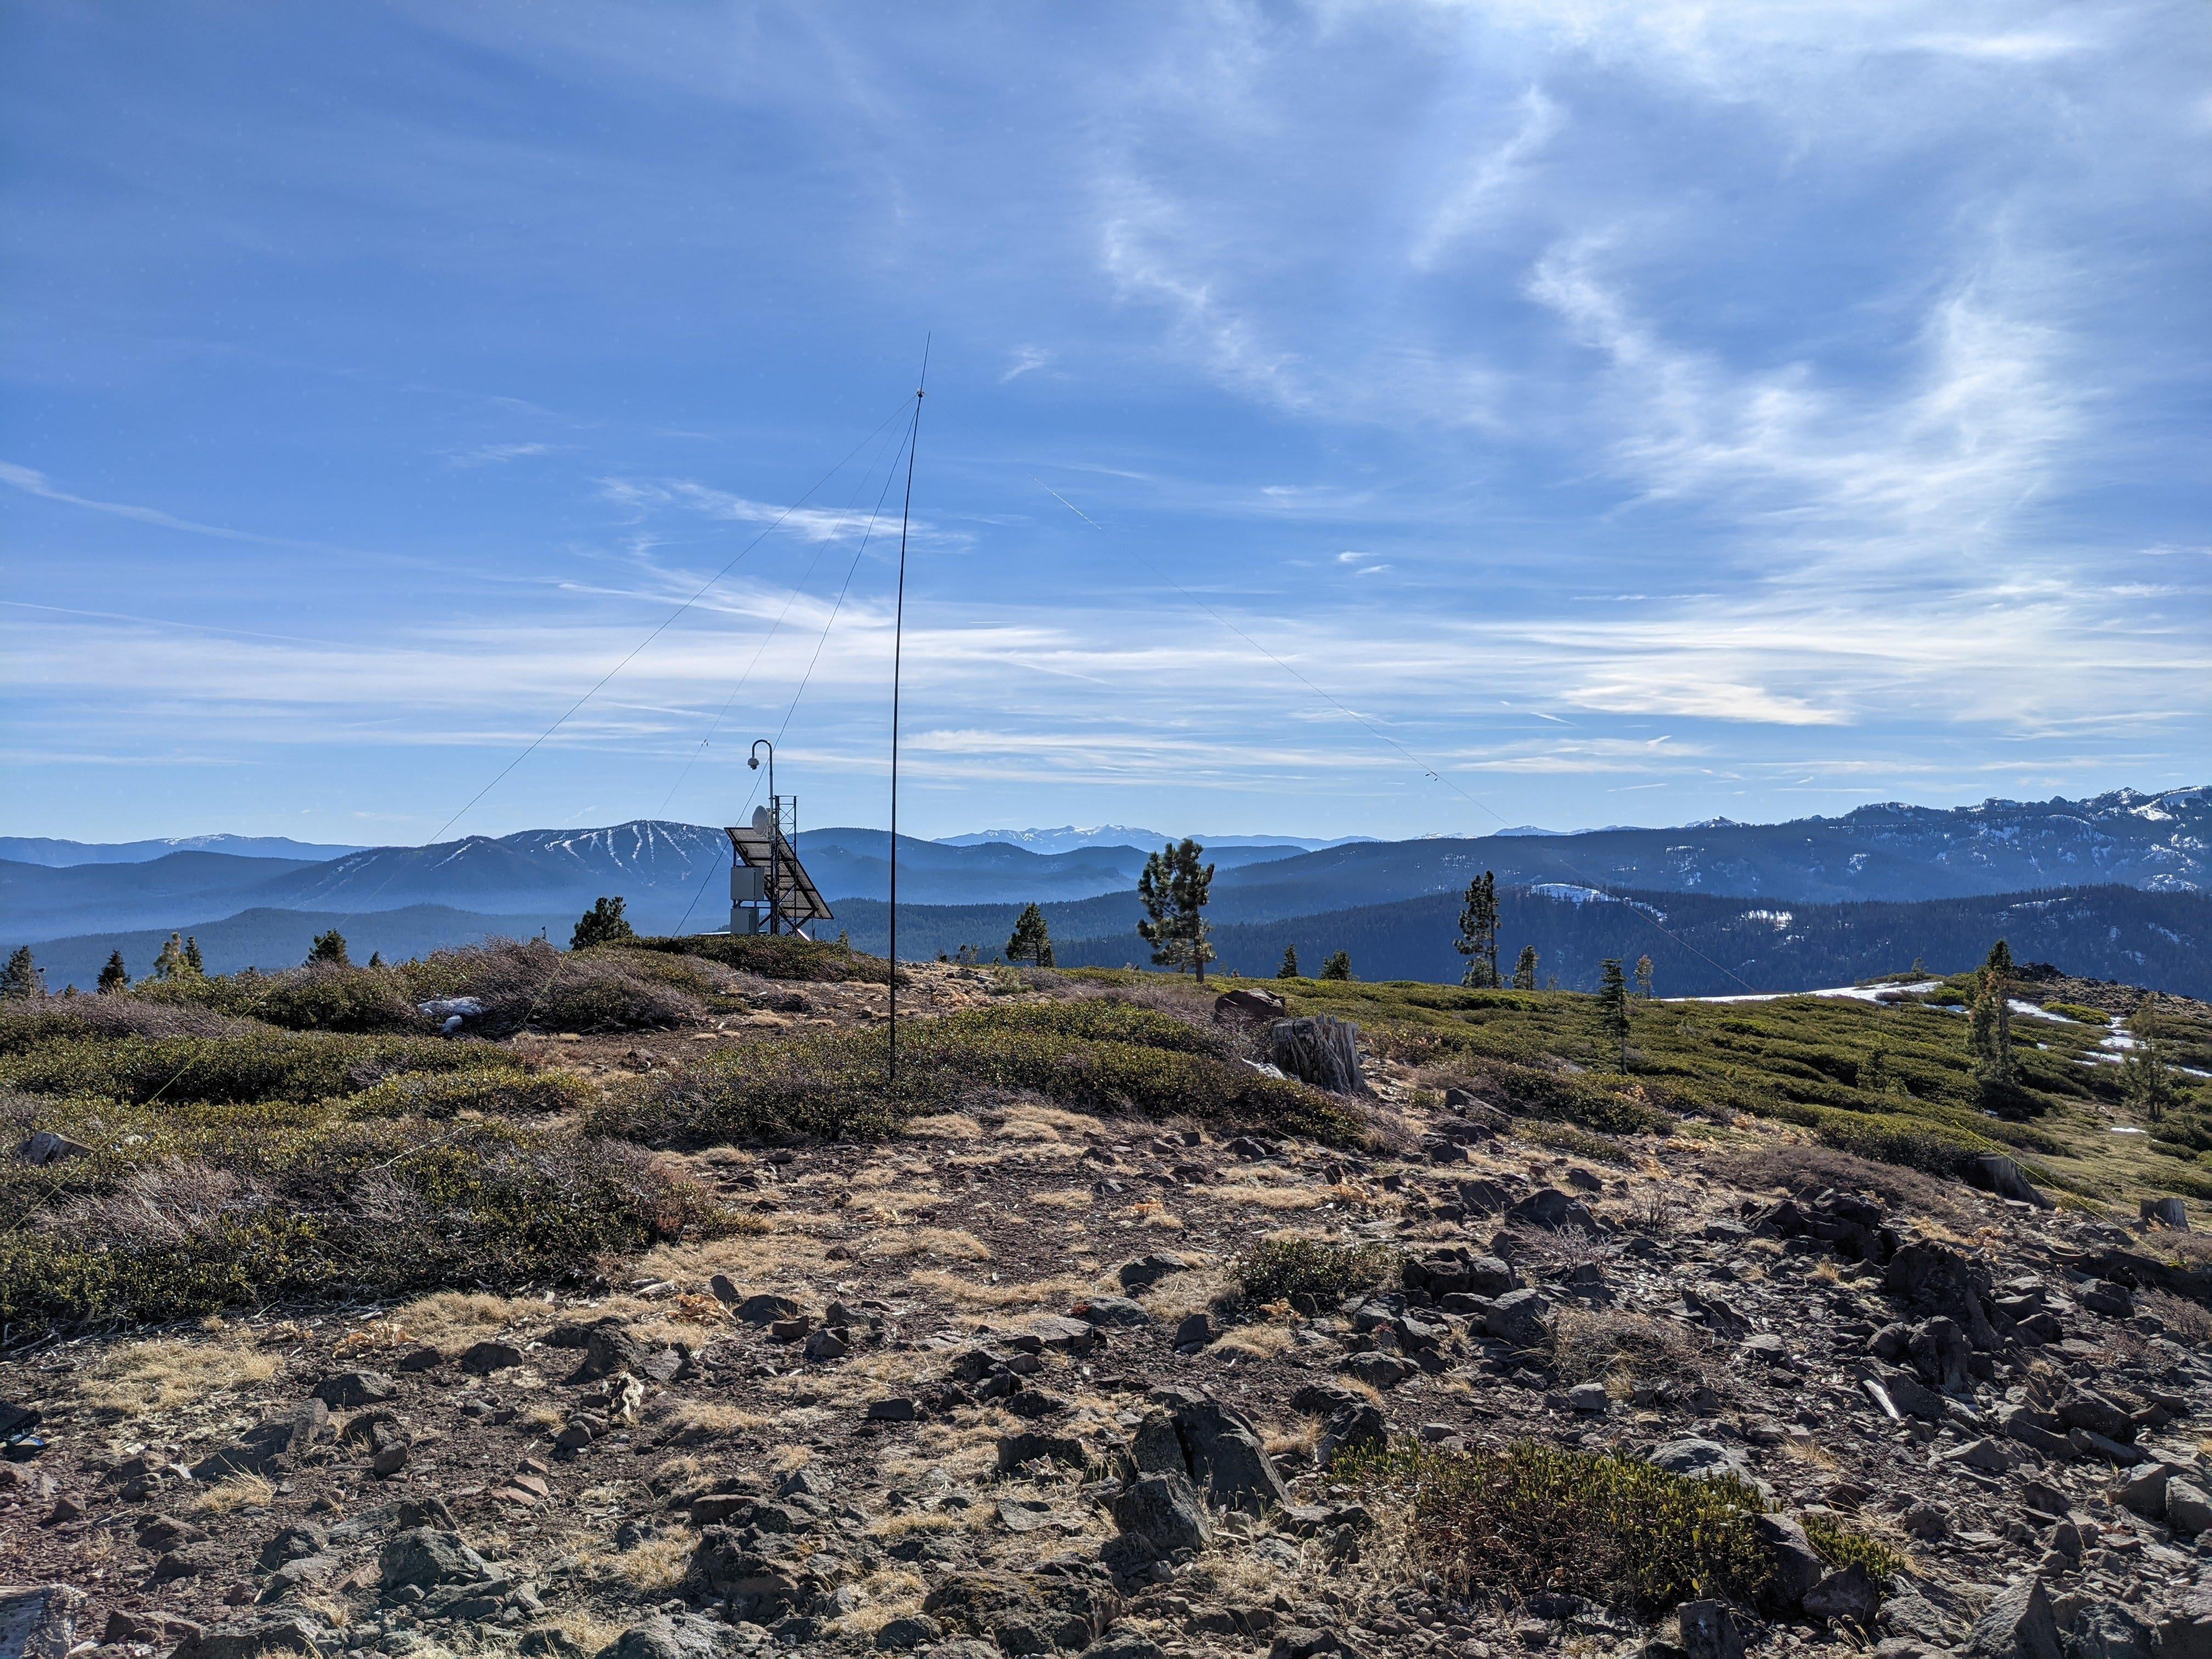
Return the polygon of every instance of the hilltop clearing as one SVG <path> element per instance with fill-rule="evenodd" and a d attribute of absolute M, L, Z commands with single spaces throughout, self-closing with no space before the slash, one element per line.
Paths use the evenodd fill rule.
<path fill-rule="evenodd" d="M 899 1077 L 887 1076 L 885 964 L 834 946 L 728 937 L 446 952 L 394 967 L 167 981 L 131 994 L 0 1005 L 2 1402 L 40 1415 L 0 1472 L 0 1535 L 49 1626 L 119 1659 L 356 1653 L 706 1659 L 792 1647 L 939 1656 L 1600 1652 L 1973 1652 L 2024 1658 L 2212 1640 L 2197 1577 L 2212 1524 L 2200 1438 L 2212 1406 L 2212 1250 L 2137 1218 L 2142 1200 L 2212 1193 L 2199 1079 L 2153 1126 L 2136 1121 L 2111 1059 L 2149 1030 L 2181 1065 L 2212 1046 L 2204 1006 L 2087 981 L 2021 980 L 2017 1089 L 2002 1117 L 1978 1104 L 1956 981 L 1734 1005 L 1634 1001 L 1625 1057 L 1590 996 L 1300 980 L 1206 988 L 1132 974 L 921 967 L 902 972 Z M 1291 1014 L 1355 1019 L 1368 1091 L 1331 1095 L 1267 1067 L 1271 991 Z"/>

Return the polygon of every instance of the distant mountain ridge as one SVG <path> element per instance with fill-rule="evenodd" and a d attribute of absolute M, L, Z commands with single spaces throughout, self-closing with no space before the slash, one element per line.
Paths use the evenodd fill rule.
<path fill-rule="evenodd" d="M 2212 890 L 2212 785 L 2149 794 L 2123 788 L 2082 801 L 1990 802 L 1959 810 L 1879 804 L 1833 817 L 1760 826 L 1719 820 L 1695 827 L 1343 843 L 1309 851 L 1292 842 L 1217 842 L 1211 915 L 1218 926 L 1257 924 L 1457 893 L 1481 871 L 1494 870 L 1502 885 L 1771 898 L 1784 907 L 1947 899 L 2113 884 L 2172 894 Z M 0 860 L 0 946 L 168 928 L 259 910 L 360 916 L 421 906 L 443 906 L 495 924 L 578 915 L 600 895 L 621 895 L 640 929 L 706 931 L 726 925 L 728 842 L 718 828 L 641 819 L 613 826 L 468 837 L 430 846 L 358 849 L 319 860 L 188 850 L 141 861 L 55 865 Z M 1133 922 L 1133 884 L 1146 853 L 1143 845 L 1091 845 L 1051 853 L 993 839 L 957 844 L 900 838 L 901 901 L 915 905 L 1079 904 L 1102 919 L 1091 933 L 1120 936 Z M 832 906 L 886 897 L 890 872 L 883 830 L 835 826 L 801 834 L 801 853 Z"/>
<path fill-rule="evenodd" d="M 994 830 L 935 838 L 938 845 L 961 847 L 996 844 L 1018 846 L 1034 852 L 1056 854 L 1092 847 L 1128 846 L 1149 850 L 1181 838 L 1155 830 L 1121 825 L 1081 828 L 1071 825 L 1054 829 Z M 1282 836 L 1227 835 L 1194 837 L 1210 849 L 1281 846 L 1310 852 L 1371 837 L 1311 838 Z"/>
<path fill-rule="evenodd" d="M 149 862 L 179 852 L 197 851 L 256 858 L 276 858 L 324 860 L 364 849 L 356 845 L 303 842 L 280 836 L 247 836 L 228 834 L 210 834 L 193 836 L 169 837 L 118 843 L 90 843 L 58 838 L 0 836 L 0 860 L 58 868 L 96 864 Z"/>
<path fill-rule="evenodd" d="M 2212 996 L 2212 895 L 2110 886 L 1928 900 L 1787 906 L 1709 894 L 1575 891 L 1559 883 L 1542 889 L 1499 888 L 1501 966 L 1509 974 L 1522 945 L 1538 949 L 1540 982 L 1588 991 L 1597 985 L 1601 958 L 1652 957 L 1659 995 L 1704 996 L 1816 989 L 1905 969 L 1919 957 L 1938 972 L 1973 966 L 1996 937 L 2007 938 L 2017 959 L 2052 961 L 2071 975 L 2122 981 L 2193 996 Z M 1457 894 L 1436 894 L 1392 902 L 1256 921 L 1223 920 L 1212 932 L 1221 966 L 1249 975 L 1272 975 L 1289 946 L 1310 975 L 1335 950 L 1347 951 L 1358 978 L 1457 983 L 1466 964 L 1453 947 L 1461 901 Z M 1150 951 L 1134 933 L 1134 908 L 1103 899 L 1044 906 L 1060 967 L 1146 965 Z M 1016 914 L 1014 906 L 901 907 L 902 954 L 926 957 L 976 944 L 988 958 L 1005 946 Z M 879 952 L 884 946 L 885 907 L 855 900 L 842 918 L 857 947 Z"/>

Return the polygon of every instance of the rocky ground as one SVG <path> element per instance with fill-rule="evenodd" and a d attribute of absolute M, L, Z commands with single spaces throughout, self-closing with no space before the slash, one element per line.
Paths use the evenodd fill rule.
<path fill-rule="evenodd" d="M 2203 1436 L 2212 1381 L 2194 1237 L 2135 1230 L 1735 1133 L 1608 1142 L 1593 1162 L 1465 1095 L 1437 1097 L 1380 1067 L 1381 1156 L 1086 1117 L 1017 1099 L 924 1121 L 896 1144 L 710 1151 L 684 1161 L 742 1217 L 739 1231 L 522 1297 L 451 1291 L 404 1306 L 247 1313 L 163 1334 L 57 1339 L 0 1359 L 0 1402 L 40 1414 L 0 1478 L 0 1652 L 247 1659 L 264 1654 L 500 1652 L 662 1659 L 799 1646 L 986 1655 L 1565 1653 L 1838 1651 L 2212 1659 L 2212 1508 Z M 1661 1624 L 1566 1594 L 1486 1595 L 1428 1571 L 1406 1518 L 1343 1485 L 1329 1459 L 1391 1433 L 1471 1449 L 1525 1442 L 1632 1454 L 1683 1474 L 1738 1473 L 1771 1495 L 1776 1592 L 1757 1609 L 1701 1603 Z M 1236 1291 L 1235 1266 L 1279 1234 L 1383 1249 L 1337 1255 L 1398 1269 L 1374 1291 L 1270 1301 Z M 1887 1586 L 1821 1560 L 1803 1528 L 1842 1520 L 1904 1562 Z M 746 1021 L 872 1018 L 882 988 L 811 986 Z M 575 1044 L 579 1068 L 650 1069 L 696 1041 L 683 1035 Z M 932 1007 L 987 995 L 956 971 L 930 975 Z"/>

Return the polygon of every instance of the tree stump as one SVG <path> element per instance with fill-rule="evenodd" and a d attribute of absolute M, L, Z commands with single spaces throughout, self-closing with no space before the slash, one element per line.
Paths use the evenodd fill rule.
<path fill-rule="evenodd" d="M 1334 1094 L 1357 1095 L 1367 1093 L 1357 1046 L 1358 1025 L 1325 1014 L 1276 1021 L 1268 1031 L 1268 1060 L 1286 1074 Z"/>

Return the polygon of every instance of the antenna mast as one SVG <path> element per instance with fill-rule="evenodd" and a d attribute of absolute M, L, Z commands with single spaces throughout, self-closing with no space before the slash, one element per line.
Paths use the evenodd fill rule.
<path fill-rule="evenodd" d="M 897 830 L 900 686 L 902 661 L 902 623 L 908 527 L 920 418 L 925 390 L 930 337 L 926 334 L 924 358 L 916 392 L 908 443 L 908 465 L 902 506 L 895 619 L 894 679 L 891 713 L 891 728 L 889 878 L 889 1081 L 896 1085 L 897 1051 L 896 1000 L 897 950 Z"/>

